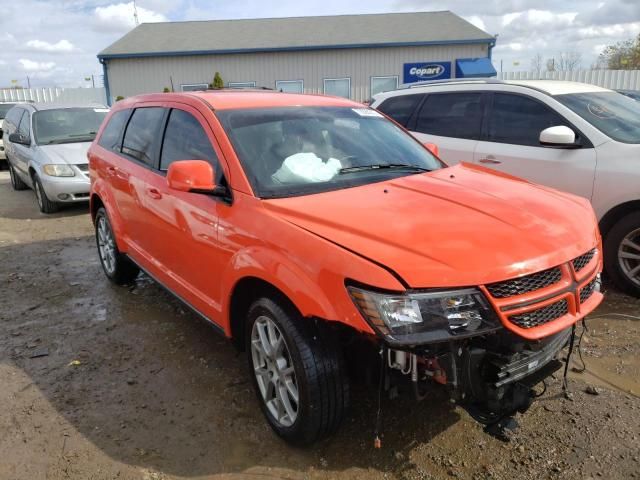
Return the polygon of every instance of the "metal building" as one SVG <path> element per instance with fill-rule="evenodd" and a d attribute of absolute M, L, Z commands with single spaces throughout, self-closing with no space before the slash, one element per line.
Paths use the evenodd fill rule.
<path fill-rule="evenodd" d="M 496 38 L 449 11 L 430 12 L 204 21 L 155 23 L 141 24 L 100 53 L 98 57 L 104 68 L 105 87 L 110 101 L 118 96 L 129 96 L 141 93 L 159 92 L 166 88 L 185 91 L 205 88 L 213 81 L 214 73 L 219 71 L 226 87 L 264 87 L 291 92 L 322 93 L 347 97 L 360 101 L 368 100 L 375 93 L 396 88 L 399 84 L 454 77 L 491 76 L 496 74 L 490 60 Z"/>

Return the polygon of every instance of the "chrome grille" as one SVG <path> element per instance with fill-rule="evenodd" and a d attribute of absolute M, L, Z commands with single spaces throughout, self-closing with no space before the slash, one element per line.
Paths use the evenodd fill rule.
<path fill-rule="evenodd" d="M 547 323 L 568 314 L 568 304 L 566 298 L 560 301 L 542 308 L 521 314 L 509 317 L 509 320 L 513 323 L 522 328 L 528 329 Z"/>
<path fill-rule="evenodd" d="M 80 171 L 84 172 L 88 172 L 89 170 L 89 165 L 87 164 L 77 164 L 75 165 Z"/>
<path fill-rule="evenodd" d="M 580 290 L 580 302 L 581 304 L 588 300 L 596 290 L 596 286 L 599 279 L 595 278 L 592 280 Z"/>
<path fill-rule="evenodd" d="M 561 272 L 560 268 L 557 267 L 514 279 L 509 280 L 486 285 L 487 289 L 494 298 L 505 298 L 520 295 L 541 289 L 557 283 L 561 280 Z"/>
<path fill-rule="evenodd" d="M 596 249 L 593 249 L 588 252 L 574 259 L 572 262 L 574 269 L 577 272 L 581 271 L 593 258 L 596 252 Z"/>

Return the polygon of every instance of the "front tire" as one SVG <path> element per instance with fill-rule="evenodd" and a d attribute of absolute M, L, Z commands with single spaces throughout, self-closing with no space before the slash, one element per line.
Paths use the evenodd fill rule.
<path fill-rule="evenodd" d="M 49 214 L 57 212 L 59 209 L 59 205 L 55 202 L 49 200 L 43 187 L 38 175 L 34 173 L 33 176 L 33 182 L 34 190 L 39 208 L 42 213 Z"/>
<path fill-rule="evenodd" d="M 28 187 L 17 174 L 14 168 L 8 160 L 7 161 L 10 177 L 11 185 L 14 191 L 19 191 L 24 190 L 28 188 Z"/>
<path fill-rule="evenodd" d="M 102 207 L 97 210 L 95 220 L 96 240 L 100 261 L 106 276 L 114 283 L 120 285 L 131 283 L 139 275 L 139 268 L 118 250 L 113 231 L 105 209 Z"/>
<path fill-rule="evenodd" d="M 606 236 L 604 244 L 604 256 L 605 268 L 608 275 L 618 288 L 634 296 L 640 296 L 640 212 L 633 212 L 620 219 L 611 229 Z"/>
<path fill-rule="evenodd" d="M 253 303 L 248 311 L 246 336 L 249 368 L 262 410 L 273 430 L 286 441 L 298 445 L 307 445 L 331 434 L 340 426 L 349 405 L 349 387 L 341 353 L 338 343 L 326 325 L 304 318 L 292 307 L 282 300 L 275 301 L 268 298 L 261 298 Z"/>

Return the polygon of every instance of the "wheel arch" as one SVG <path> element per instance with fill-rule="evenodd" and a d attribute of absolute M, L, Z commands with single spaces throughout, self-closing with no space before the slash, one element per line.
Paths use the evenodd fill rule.
<path fill-rule="evenodd" d="M 263 297 L 271 298 L 284 306 L 291 308 L 299 313 L 300 311 L 289 297 L 281 290 L 271 283 L 261 278 L 254 276 L 248 276 L 242 278 L 235 284 L 230 297 L 229 306 L 229 322 L 231 338 L 233 343 L 239 351 L 243 351 L 245 347 L 245 324 L 246 316 L 252 303 L 256 300 Z"/>
<path fill-rule="evenodd" d="M 610 209 L 602 218 L 599 223 L 600 232 L 603 238 L 607 235 L 613 226 L 622 218 L 635 211 L 640 211 L 640 200 L 632 200 L 618 205 Z"/>

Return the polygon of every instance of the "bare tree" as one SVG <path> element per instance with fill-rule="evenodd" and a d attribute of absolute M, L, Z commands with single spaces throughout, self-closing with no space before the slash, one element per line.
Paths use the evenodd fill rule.
<path fill-rule="evenodd" d="M 556 62 L 556 70 L 563 71 L 572 71 L 576 70 L 580 67 L 582 60 L 582 56 L 580 52 L 574 51 L 560 53 Z"/>
<path fill-rule="evenodd" d="M 542 55 L 538 52 L 531 60 L 531 67 L 532 71 L 536 73 L 539 77 L 543 67 L 544 63 Z"/>

